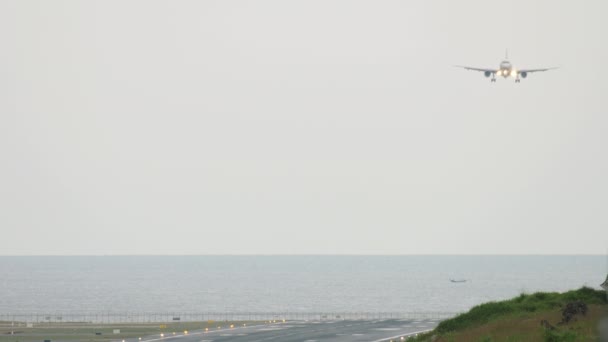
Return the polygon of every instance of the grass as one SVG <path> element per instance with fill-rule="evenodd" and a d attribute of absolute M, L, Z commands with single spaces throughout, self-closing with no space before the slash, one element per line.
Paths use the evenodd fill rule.
<path fill-rule="evenodd" d="M 153 323 L 96 324 L 88 323 L 44 323 L 34 324 L 34 327 L 28 328 L 23 325 L 11 327 L 9 323 L 0 324 L 0 342 L 39 342 L 49 338 L 53 341 L 82 341 L 101 342 L 114 341 L 129 338 L 133 338 L 164 334 L 166 336 L 172 336 L 173 333 L 182 335 L 186 330 L 190 332 L 204 330 L 207 328 L 211 331 L 221 329 L 230 330 L 232 325 L 235 327 L 242 327 L 245 323 L 247 326 L 259 324 L 263 324 L 266 322 L 230 321 L 225 321 L 219 322 L 210 321 L 206 322 Z M 120 329 L 120 334 L 113 334 L 113 329 Z M 11 331 L 17 332 L 11 336 Z M 98 336 L 94 333 L 102 333 Z"/>
<path fill-rule="evenodd" d="M 510 300 L 488 303 L 476 306 L 466 313 L 440 323 L 435 330 L 411 340 L 420 342 L 433 341 L 438 342 L 477 341 L 491 342 L 502 341 L 509 342 L 514 341 L 599 341 L 598 324 L 601 318 L 608 316 L 608 304 L 605 292 L 584 287 L 580 289 L 563 293 L 545 293 L 541 292 L 528 295 L 524 294 Z M 576 321 L 565 325 L 558 325 L 562 318 L 560 309 L 568 303 L 577 300 L 582 301 L 588 305 L 589 310 L 586 316 L 579 316 Z M 540 326 L 540 321 L 545 319 L 558 328 L 554 331 L 548 331 Z"/>

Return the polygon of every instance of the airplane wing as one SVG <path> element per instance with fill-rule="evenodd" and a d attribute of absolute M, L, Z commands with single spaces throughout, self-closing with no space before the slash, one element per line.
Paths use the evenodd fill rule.
<path fill-rule="evenodd" d="M 557 69 L 557 67 L 552 67 L 550 68 L 532 69 L 525 69 L 517 70 L 518 74 L 526 73 L 541 72 L 547 71 L 550 70 Z"/>
<path fill-rule="evenodd" d="M 453 65 L 456 67 L 463 68 L 467 70 L 470 70 L 483 72 L 495 73 L 499 70 L 497 69 L 492 69 L 478 68 L 465 66 L 457 65 Z"/>

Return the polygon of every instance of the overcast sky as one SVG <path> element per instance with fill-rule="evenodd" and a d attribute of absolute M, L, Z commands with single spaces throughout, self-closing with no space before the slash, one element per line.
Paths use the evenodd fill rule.
<path fill-rule="evenodd" d="M 606 0 L 568 1 L 406 1 L 372 0 L 232 1 L 20 1 L 0 1 L 0 254 L 431 254 L 604 254 L 608 246 L 608 143 L 606 11 Z M 506 47 L 516 68 L 562 66 L 556 71 L 534 74 L 516 85 L 511 78 L 492 84 L 480 73 L 454 68 L 453 64 L 495 68 L 504 57 Z"/>

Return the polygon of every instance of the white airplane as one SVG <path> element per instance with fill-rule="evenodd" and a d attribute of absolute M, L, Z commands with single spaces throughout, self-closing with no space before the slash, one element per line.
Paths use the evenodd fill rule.
<path fill-rule="evenodd" d="M 511 77 L 515 78 L 516 83 L 522 82 L 520 78 L 526 78 L 529 73 L 540 72 L 549 71 L 547 70 L 557 69 L 557 67 L 536 69 L 515 69 L 508 59 L 508 50 L 505 54 L 505 60 L 502 61 L 498 69 L 491 69 L 470 67 L 466 66 L 456 65 L 456 67 L 460 67 L 468 70 L 479 71 L 484 73 L 485 77 L 492 77 L 490 82 L 496 82 L 496 75 L 501 76 L 505 78 Z"/>

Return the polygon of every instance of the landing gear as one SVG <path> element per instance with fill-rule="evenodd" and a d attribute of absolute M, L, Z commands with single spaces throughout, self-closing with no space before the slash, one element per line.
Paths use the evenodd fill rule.
<path fill-rule="evenodd" d="M 491 80 L 492 83 L 496 82 L 496 78 L 493 77 Z"/>
<path fill-rule="evenodd" d="M 516 78 L 515 81 L 515 83 L 519 83 L 522 81 L 518 78 Z"/>

